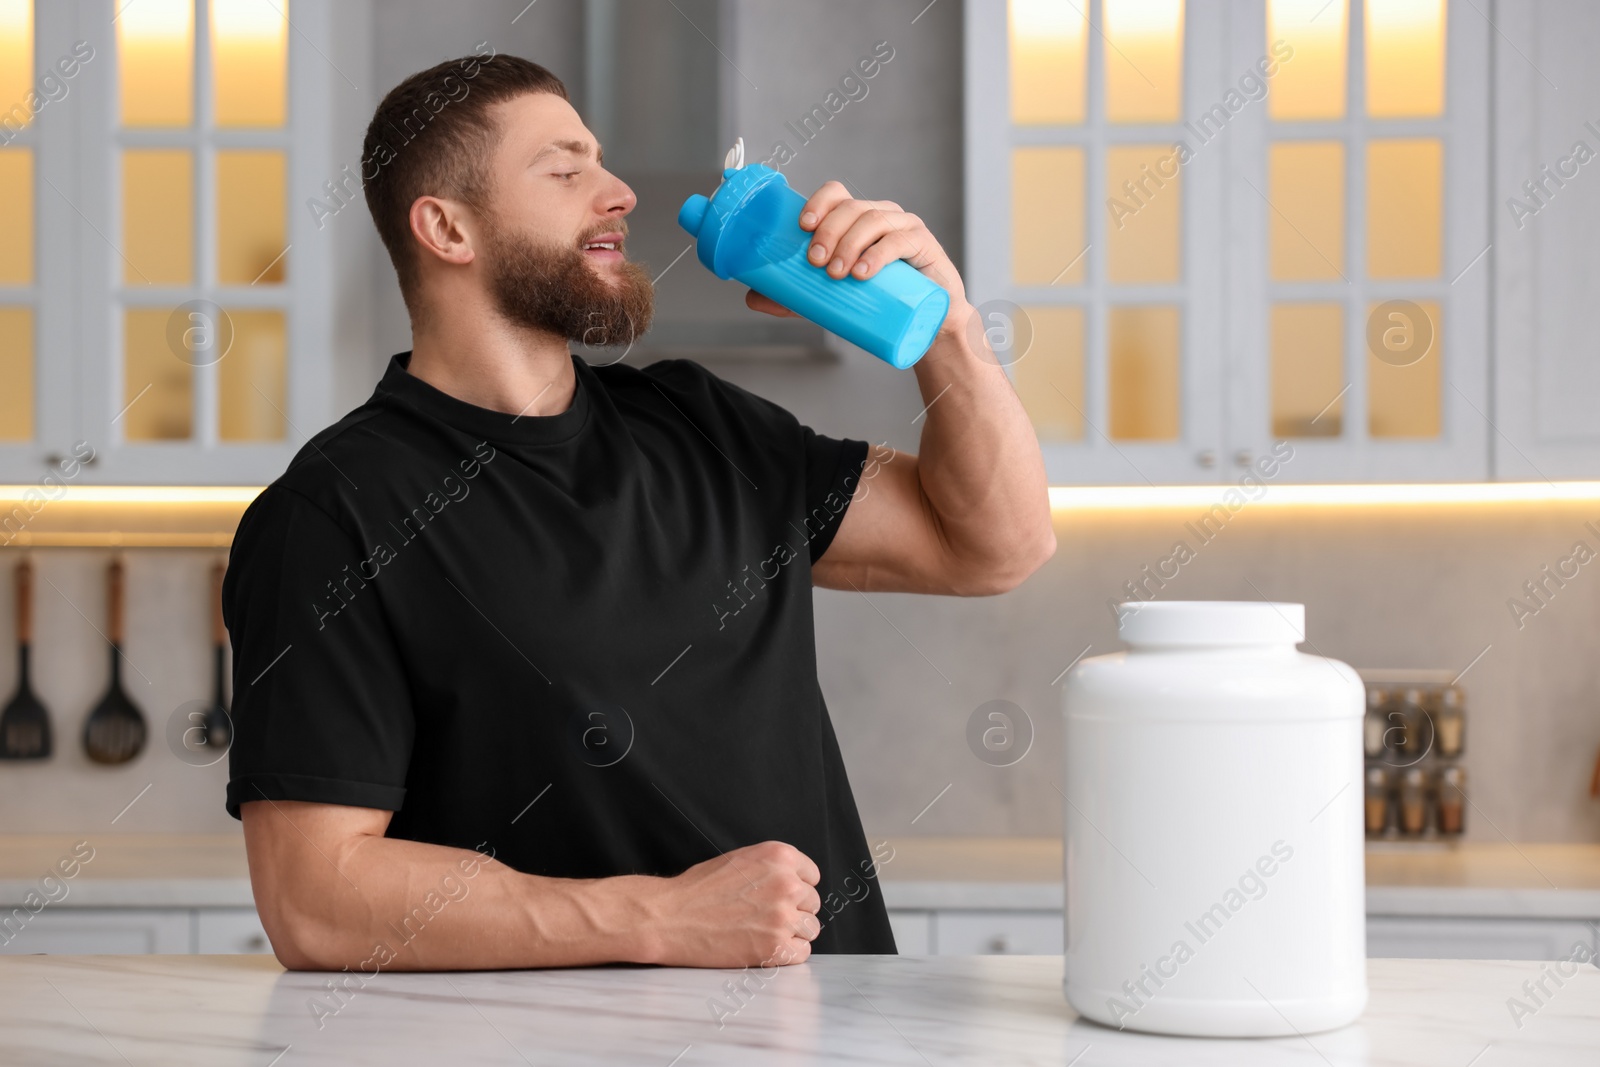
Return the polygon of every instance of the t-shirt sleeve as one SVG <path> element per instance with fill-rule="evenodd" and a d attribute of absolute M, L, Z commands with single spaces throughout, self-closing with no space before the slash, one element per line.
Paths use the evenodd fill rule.
<path fill-rule="evenodd" d="M 868 446 L 865 440 L 835 438 L 815 433 L 810 427 L 801 425 L 805 471 L 805 507 L 803 525 L 810 536 L 808 542 L 811 562 L 815 565 L 832 542 L 856 489 L 867 457 Z"/>
<path fill-rule="evenodd" d="M 238 819 L 242 803 L 260 799 L 305 801 L 398 810 L 403 800 L 414 735 L 414 716 L 406 672 L 374 584 L 360 579 L 364 558 L 356 539 L 316 503 L 292 489 L 277 485 L 268 488 L 247 510 L 235 538 L 223 590 L 224 615 L 234 653 L 233 727 L 225 808 Z"/>
<path fill-rule="evenodd" d="M 832 542 L 860 479 L 869 450 L 866 440 L 832 437 L 817 433 L 781 406 L 721 378 L 692 360 L 669 360 L 652 366 L 652 371 L 691 393 L 702 390 L 710 394 L 705 399 L 707 417 L 724 428 L 730 440 L 743 438 L 755 445 L 743 453 L 763 466 L 751 475 L 759 486 L 763 473 L 778 467 L 798 486 L 797 498 L 790 501 L 790 513 L 785 518 L 794 531 L 804 532 L 811 562 L 815 565 Z"/>

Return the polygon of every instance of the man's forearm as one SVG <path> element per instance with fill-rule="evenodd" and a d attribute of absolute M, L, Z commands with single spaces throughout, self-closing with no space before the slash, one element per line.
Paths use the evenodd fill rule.
<path fill-rule="evenodd" d="M 672 876 L 626 875 L 593 879 L 553 878 L 520 873 L 493 859 L 487 844 L 474 851 L 387 837 L 388 811 L 292 801 L 257 801 L 242 805 L 252 886 L 260 915 L 279 961 L 293 969 L 364 972 L 576 966 L 614 962 L 726 967 L 804 962 L 820 929 L 817 864 L 788 844 L 769 841 L 732 849 Z"/>
<path fill-rule="evenodd" d="M 1054 549 L 1046 476 L 1035 432 L 1006 374 L 987 345 L 976 311 L 969 307 L 965 329 L 945 329 L 914 368 L 926 410 L 917 464 L 922 490 L 935 513 L 949 551 L 960 560 L 1003 578 L 1030 574 Z"/>
<path fill-rule="evenodd" d="M 355 971 L 489 969 L 585 965 L 612 961 L 650 962 L 653 953 L 645 883 L 661 880 L 632 876 L 601 879 L 549 878 L 520 873 L 480 852 L 383 837 L 368 837 L 318 863 L 296 862 L 300 885 L 256 885 L 256 900 L 281 961 L 297 969 Z"/>

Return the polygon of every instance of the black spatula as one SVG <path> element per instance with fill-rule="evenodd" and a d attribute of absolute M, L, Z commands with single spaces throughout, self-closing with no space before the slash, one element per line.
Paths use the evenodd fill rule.
<path fill-rule="evenodd" d="M 0 715 L 0 759 L 47 759 L 52 753 L 52 736 L 48 712 L 31 689 L 30 678 L 30 657 L 32 610 L 32 564 L 25 558 L 15 568 L 18 657 L 18 687 L 16 693 Z"/>
<path fill-rule="evenodd" d="M 107 693 L 91 713 L 84 727 L 84 747 L 90 759 L 101 764 L 118 764 L 130 761 L 142 751 L 146 740 L 147 728 L 144 716 L 123 689 L 120 674 L 122 656 L 124 580 L 123 564 L 120 559 L 113 559 L 108 571 L 108 635 L 110 643 L 110 685 Z"/>
<path fill-rule="evenodd" d="M 221 753 L 226 751 L 231 741 L 231 721 L 225 697 L 225 647 L 227 636 L 222 614 L 221 594 L 226 565 L 219 561 L 214 565 L 212 573 L 211 603 L 214 668 L 214 687 L 213 698 L 203 717 L 204 742 L 208 749 Z"/>

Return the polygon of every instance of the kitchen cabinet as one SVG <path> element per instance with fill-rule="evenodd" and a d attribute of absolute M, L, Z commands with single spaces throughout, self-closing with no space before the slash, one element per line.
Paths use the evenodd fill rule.
<path fill-rule="evenodd" d="M 1367 953 L 1370 958 L 1556 960 L 1573 958 L 1577 945 L 1585 946 L 1591 954 L 1597 949 L 1595 924 L 1572 920 L 1393 916 L 1368 916 L 1367 931 Z"/>
<path fill-rule="evenodd" d="M 222 907 L 216 908 L 52 907 L 35 914 L 13 932 L 9 941 L 0 941 L 0 955 L 42 953 L 84 955 L 123 954 L 271 954 L 272 948 L 254 908 Z"/>
<path fill-rule="evenodd" d="M 994 911 L 941 911 L 934 914 L 934 952 L 947 955 L 1060 955 L 1065 944 L 1062 912 Z"/>
<path fill-rule="evenodd" d="M 48 77 L 58 93 L 0 147 L 0 194 L 6 203 L 8 244 L 0 263 L 0 362 L 10 394 L 0 401 L 0 481 L 16 484 L 198 484 L 261 484 L 280 473 L 309 432 L 329 423 L 333 308 L 327 208 L 360 199 L 359 178 L 331 153 L 330 111 L 337 75 L 327 60 L 333 19 L 327 0 L 297 3 L 294 27 L 237 24 L 238 10 L 198 1 L 182 10 L 86 0 L 32 4 L 33 81 Z M 64 469 L 62 458 L 93 459 Z"/>
<path fill-rule="evenodd" d="M 1369 915 L 1367 922 L 1367 953 L 1369 958 L 1553 960 L 1571 958 L 1578 944 L 1600 953 L 1600 922 L 1566 919 L 1400 915 Z M 1065 944 L 1062 912 L 1033 909 L 889 909 L 900 954 L 975 955 L 1060 954 Z"/>
<path fill-rule="evenodd" d="M 1490 362 L 1490 27 L 1468 0 L 1446 0 L 1436 21 L 1405 27 L 1359 2 L 1276 6 L 1253 0 L 1170 8 L 1175 20 L 1119 30 L 1101 2 L 1063 8 L 1012 0 L 974 0 L 966 5 L 967 285 L 1036 428 L 1052 484 L 1234 483 L 1286 441 L 1293 456 L 1267 479 L 1293 483 L 1480 481 L 1491 477 L 1492 410 Z"/>
<path fill-rule="evenodd" d="M 1500 0 L 1495 19 L 1514 54 L 1495 64 L 1495 195 L 1492 203 L 1496 284 L 1494 400 L 1497 435 L 1494 454 L 1495 476 L 1509 480 L 1600 479 L 1600 366 L 1594 333 L 1594 294 L 1600 290 L 1600 269 L 1593 252 L 1600 234 L 1600 116 L 1590 106 L 1600 91 L 1600 71 L 1592 60 L 1600 41 L 1600 7 L 1584 0 Z"/>
<path fill-rule="evenodd" d="M 0 954 L 10 955 L 40 953 L 81 955 L 189 953 L 193 951 L 193 912 L 184 909 L 98 908 L 48 908 L 31 916 L 9 941 L 0 944 Z"/>
<path fill-rule="evenodd" d="M 891 909 L 888 914 L 898 953 L 908 955 L 932 954 L 932 913 L 927 911 L 897 910 Z"/>
<path fill-rule="evenodd" d="M 246 954 L 269 953 L 273 950 L 256 911 L 250 908 L 197 909 L 194 913 L 194 943 L 192 951 L 201 954 Z"/>

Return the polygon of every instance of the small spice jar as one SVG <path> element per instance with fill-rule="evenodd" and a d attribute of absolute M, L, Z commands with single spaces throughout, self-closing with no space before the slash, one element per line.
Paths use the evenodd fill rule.
<path fill-rule="evenodd" d="M 1462 833 L 1464 826 L 1464 808 L 1465 804 L 1464 789 L 1466 777 L 1464 767 L 1452 764 L 1442 769 L 1437 795 L 1438 828 L 1441 834 L 1454 835 Z"/>
<path fill-rule="evenodd" d="M 1390 823 L 1390 776 L 1387 768 L 1380 766 L 1368 767 L 1365 773 L 1365 831 L 1368 836 L 1380 836 L 1386 832 Z"/>
<path fill-rule="evenodd" d="M 1423 834 L 1427 826 L 1427 794 L 1428 778 L 1426 772 L 1420 767 L 1408 767 L 1402 774 L 1399 796 L 1400 822 L 1402 832 L 1409 835 Z"/>
<path fill-rule="evenodd" d="M 1401 694 L 1398 708 L 1388 716 L 1393 726 L 1389 732 L 1388 739 L 1390 749 L 1403 757 L 1413 760 L 1419 759 L 1429 751 L 1433 741 L 1433 729 L 1427 706 L 1427 694 L 1422 688 L 1405 688 Z"/>
<path fill-rule="evenodd" d="M 1385 735 L 1390 725 L 1386 717 L 1389 699 L 1388 691 L 1382 688 L 1373 687 L 1366 690 L 1366 710 L 1363 725 L 1363 741 L 1365 754 L 1369 759 L 1381 756 L 1384 751 Z"/>
<path fill-rule="evenodd" d="M 1453 759 L 1462 752 L 1464 740 L 1465 700 L 1464 691 L 1458 686 L 1448 685 L 1438 693 L 1435 722 L 1439 755 Z"/>

